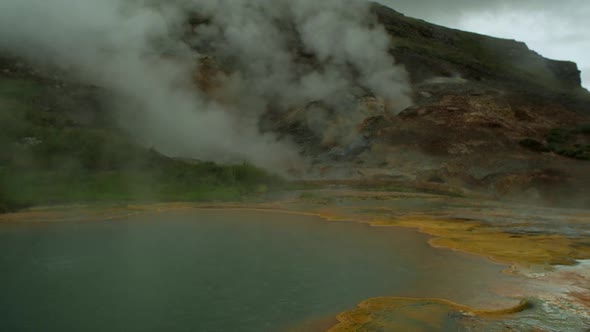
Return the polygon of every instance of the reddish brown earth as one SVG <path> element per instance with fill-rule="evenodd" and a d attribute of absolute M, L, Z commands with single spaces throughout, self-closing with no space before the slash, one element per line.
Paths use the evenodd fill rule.
<path fill-rule="evenodd" d="M 452 191 L 472 191 L 498 198 L 555 205 L 581 207 L 590 206 L 590 161 L 590 93 L 581 86 L 580 72 L 574 62 L 547 60 L 520 42 L 490 37 L 446 28 L 408 17 L 375 3 L 373 10 L 376 20 L 384 26 L 392 40 L 390 53 L 408 72 L 413 106 L 396 115 L 389 103 L 371 93 L 357 100 L 364 115 L 355 124 L 357 140 L 350 143 L 338 143 L 317 137 L 305 124 L 306 114 L 324 106 L 313 101 L 289 110 L 269 109 L 264 130 L 274 131 L 281 137 L 297 142 L 309 165 L 292 169 L 292 175 L 297 178 L 332 181 L 357 180 L 372 182 L 400 182 L 412 186 L 416 184 L 447 187 Z M 237 102 L 224 99 L 217 88 L 231 70 L 206 51 L 201 59 L 201 70 L 194 75 L 198 87 L 223 103 Z M 319 66 L 312 57 L 306 57 L 302 46 L 295 44 L 293 48 L 298 61 Z M 191 34 L 199 30 L 194 27 L 208 22 L 200 18 L 191 20 Z M 581 132 L 556 138 L 550 134 L 560 130 Z M 360 116 L 351 111 L 350 119 L 333 118 L 334 125 Z M 326 132 L 332 124 L 326 123 Z"/>

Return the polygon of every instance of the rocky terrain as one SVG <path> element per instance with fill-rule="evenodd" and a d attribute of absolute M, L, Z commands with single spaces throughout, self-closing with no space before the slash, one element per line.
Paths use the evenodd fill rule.
<path fill-rule="evenodd" d="M 413 105 L 397 114 L 387 102 L 370 91 L 359 89 L 352 102 L 359 105 L 344 115 L 310 99 L 309 104 L 285 111 L 269 110 L 262 128 L 276 132 L 297 142 L 303 154 L 309 157 L 313 166 L 306 170 L 294 169 L 292 175 L 325 180 L 350 179 L 388 183 L 421 183 L 421 187 L 428 187 L 480 192 L 500 198 L 548 202 L 560 205 L 589 206 L 587 189 L 590 184 L 590 93 L 581 86 L 580 72 L 575 63 L 546 59 L 518 41 L 501 39 L 450 29 L 407 17 L 391 9 L 375 4 L 371 10 L 391 37 L 390 54 L 407 70 L 411 84 Z M 319 110 L 331 116 L 330 124 L 335 127 L 352 124 L 356 131 L 349 139 L 335 139 L 317 134 L 308 117 Z M 205 64 L 196 76 L 201 89 L 215 93 L 215 82 L 231 71 L 230 66 L 224 69 L 223 61 L 207 55 L 200 60 Z M 295 43 L 293 47 L 299 60 L 313 66 L 319 65 L 312 55 L 306 54 L 302 46 Z M 190 31 L 198 33 L 198 26 L 207 20 L 193 19 Z M 334 129 L 328 126 L 323 128 L 324 133 Z M 195 50 L 206 53 L 195 44 Z"/>
<path fill-rule="evenodd" d="M 268 106 L 258 123 L 260 131 L 274 133 L 282 140 L 294 142 L 307 163 L 293 166 L 288 171 L 292 178 L 300 180 L 379 186 L 393 186 L 461 195 L 476 193 L 503 199 L 514 199 L 570 206 L 589 206 L 590 168 L 590 93 L 581 86 L 580 73 L 575 63 L 545 59 L 521 42 L 496 38 L 450 29 L 407 17 L 391 9 L 375 4 L 370 8 L 375 21 L 382 25 L 390 37 L 390 55 L 407 70 L 412 106 L 402 109 L 359 83 L 348 99 L 350 103 L 339 110 L 313 98 L 297 106 Z M 19 59 L 5 57 L 0 63 L 0 78 L 5 82 L 31 81 L 49 88 L 57 97 L 44 101 L 35 121 L 55 122 L 62 126 L 97 130 L 96 134 L 111 130 L 108 114 L 109 103 L 102 88 L 79 85 L 49 70 L 36 69 Z M 221 88 L 236 66 L 230 57 L 221 56 L 199 37 L 200 29 L 210 24 L 210 18 L 199 13 L 190 13 L 180 37 L 195 53 L 199 66 L 193 76 L 195 88 L 220 103 L 239 105 L 241 100 L 228 99 Z M 308 68 L 322 67 L 322 61 L 306 51 L 294 29 L 290 47 L 297 62 Z M 42 142 L 34 135 L 20 137 L 22 145 L 36 146 Z M 102 150 L 88 148 L 80 154 L 104 154 Z M 102 162 L 116 164 L 119 156 L 108 156 Z M 15 155 L 4 148 L 4 160 Z M 162 58 L 176 57 L 173 51 Z M 282 29 L 293 29 L 287 23 Z"/>
<path fill-rule="evenodd" d="M 395 47 L 391 52 L 409 71 L 413 84 L 415 106 L 402 112 L 399 117 L 382 123 L 376 141 L 387 150 L 418 151 L 432 162 L 416 173 L 417 177 L 432 181 L 453 183 L 490 191 L 502 196 L 524 192 L 552 199 L 559 197 L 555 192 L 565 193 L 571 201 L 578 191 L 582 195 L 588 182 L 588 147 L 589 93 L 581 87 L 580 74 L 575 63 L 545 59 L 520 42 L 499 39 L 443 28 L 405 17 L 393 11 L 377 6 L 375 12 L 393 37 Z"/>

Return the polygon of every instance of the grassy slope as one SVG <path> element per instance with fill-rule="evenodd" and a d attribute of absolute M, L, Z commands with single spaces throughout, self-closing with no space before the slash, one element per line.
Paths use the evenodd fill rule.
<path fill-rule="evenodd" d="M 474 81 L 482 80 L 489 84 L 493 83 L 514 92 L 525 93 L 534 99 L 556 100 L 563 104 L 567 104 L 582 113 L 589 114 L 590 93 L 572 82 L 574 73 L 563 74 L 571 80 L 566 80 L 555 73 L 562 71 L 564 66 L 570 71 L 575 70 L 572 63 L 551 61 L 532 51 L 523 43 L 466 32 L 434 25 L 424 21 L 404 16 L 381 6 L 375 6 L 374 10 L 391 37 L 395 47 L 392 51 L 393 55 L 407 67 L 415 80 L 420 81 L 425 78 L 421 73 L 428 72 L 426 76 L 433 75 L 443 76 L 461 74 L 464 78 Z"/>
<path fill-rule="evenodd" d="M 0 213 L 32 205 L 82 202 L 165 201 L 237 200 L 244 195 L 256 193 L 283 183 L 280 179 L 250 165 L 217 165 L 213 163 L 190 164 L 168 158 L 156 152 L 139 147 L 130 139 L 110 125 L 104 114 L 89 112 L 96 117 L 91 123 L 80 124 L 72 115 L 78 112 L 86 112 L 87 104 L 74 97 L 81 94 L 75 89 L 86 89 L 79 87 L 58 88 L 34 78 L 9 78 L 0 76 Z"/>
<path fill-rule="evenodd" d="M 484 75 L 488 78 L 505 79 L 510 81 L 542 84 L 543 88 L 559 87 L 560 83 L 548 69 L 545 60 L 539 55 L 529 51 L 525 45 L 514 41 L 496 38 L 447 28 L 431 24 L 427 22 L 397 14 L 397 13 L 381 9 L 380 14 L 381 20 L 387 31 L 391 34 L 395 48 L 412 50 L 426 59 L 454 64 L 467 70 L 472 70 Z"/>

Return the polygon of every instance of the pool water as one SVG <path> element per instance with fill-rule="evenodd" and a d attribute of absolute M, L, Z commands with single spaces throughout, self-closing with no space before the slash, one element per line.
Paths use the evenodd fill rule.
<path fill-rule="evenodd" d="M 336 315 L 369 298 L 383 296 L 440 297 L 470 305 L 500 304 L 502 299 L 493 299 L 492 289 L 511 279 L 498 273 L 503 267 L 477 257 L 429 247 L 425 236 L 410 230 L 394 228 L 374 228 L 361 223 L 327 222 L 319 218 L 290 214 L 249 211 L 194 210 L 130 217 L 121 221 L 0 224 L 0 331 L 283 331 L 302 322 Z"/>

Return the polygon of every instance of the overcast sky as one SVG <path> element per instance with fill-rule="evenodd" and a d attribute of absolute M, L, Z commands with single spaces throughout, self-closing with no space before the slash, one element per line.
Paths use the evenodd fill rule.
<path fill-rule="evenodd" d="M 433 0 L 378 0 L 382 3 L 387 5 L 408 16 L 424 19 L 430 22 L 454 28 L 523 41 L 527 43 L 530 48 L 549 58 L 563 60 L 570 60 L 576 62 L 581 70 L 585 87 L 590 89 L 590 0 Z"/>

